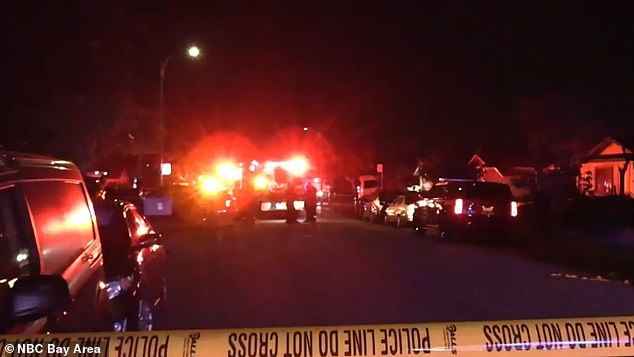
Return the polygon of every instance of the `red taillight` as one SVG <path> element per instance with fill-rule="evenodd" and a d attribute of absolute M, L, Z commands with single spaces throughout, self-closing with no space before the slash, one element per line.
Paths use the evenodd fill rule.
<path fill-rule="evenodd" d="M 511 203 L 511 216 L 513 217 L 517 217 L 518 213 L 518 207 L 517 202 L 513 201 Z"/>
<path fill-rule="evenodd" d="M 456 198 L 454 209 L 454 213 L 457 214 L 462 214 L 463 210 L 463 199 L 459 199 L 461 198 L 457 199 Z"/>

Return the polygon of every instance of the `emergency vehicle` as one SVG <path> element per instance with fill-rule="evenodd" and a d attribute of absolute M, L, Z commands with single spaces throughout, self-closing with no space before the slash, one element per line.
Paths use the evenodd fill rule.
<path fill-rule="evenodd" d="M 238 214 L 239 208 L 236 196 L 237 183 L 242 177 L 240 165 L 230 160 L 218 160 L 195 170 L 190 169 L 186 178 L 178 180 L 172 190 L 175 200 L 175 205 L 181 216 L 191 223 L 198 224 L 223 225 L 231 223 Z"/>
<path fill-rule="evenodd" d="M 196 180 L 189 185 L 189 203 L 185 209 L 198 219 L 215 222 L 220 218 L 238 218 L 248 211 L 260 218 L 278 218 L 285 215 L 286 210 L 287 189 L 290 185 L 293 189 L 295 210 L 300 211 L 304 210 L 304 195 L 306 184 L 310 182 L 317 190 L 317 200 L 321 203 L 328 198 L 329 187 L 324 183 L 323 178 L 315 174 L 315 170 L 304 156 L 296 156 L 287 160 L 279 161 L 268 160 L 260 162 L 256 160 L 241 162 L 229 159 L 218 160 L 200 171 Z"/>
<path fill-rule="evenodd" d="M 312 171 L 309 163 L 307 159 L 303 157 L 294 157 L 285 161 L 266 161 L 262 163 L 253 160 L 248 170 L 252 173 L 253 203 L 260 218 L 264 218 L 284 214 L 287 210 L 287 192 L 289 188 L 293 191 L 293 206 L 295 210 L 300 211 L 304 210 L 304 195 L 306 184 L 309 182 L 315 186 L 315 180 L 320 182 L 320 179 L 311 177 L 310 172 Z"/>

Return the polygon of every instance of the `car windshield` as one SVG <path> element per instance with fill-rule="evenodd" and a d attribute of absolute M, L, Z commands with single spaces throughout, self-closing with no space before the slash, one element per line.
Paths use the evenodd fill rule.
<path fill-rule="evenodd" d="M 61 352 L 23 350 L 41 339 L 57 339 L 60 345 L 108 343 L 109 353 L 70 350 L 68 355 L 250 357 L 451 355 L 634 355 L 634 1 L 426 1 L 422 0 L 344 1 L 93 1 L 15 0 L 2 2 L 0 168 L 0 356 L 65 355 Z"/>

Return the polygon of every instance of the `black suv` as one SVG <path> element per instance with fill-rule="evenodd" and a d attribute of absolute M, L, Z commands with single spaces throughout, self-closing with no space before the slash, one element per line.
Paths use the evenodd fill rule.
<path fill-rule="evenodd" d="M 469 233 L 479 232 L 504 234 L 509 232 L 516 222 L 518 214 L 518 206 L 514 200 L 509 185 L 499 183 L 457 179 L 444 179 L 433 186 L 431 190 L 427 193 L 423 203 L 419 205 L 414 214 L 414 227 L 421 234 L 425 234 L 430 229 L 436 229 L 441 237 L 459 237 Z"/>
<path fill-rule="evenodd" d="M 104 275 L 103 289 L 107 292 L 113 331 L 142 330 L 152 330 L 155 323 L 155 309 L 166 300 L 167 287 L 165 281 L 165 269 L 166 255 L 161 234 L 156 231 L 146 217 L 141 214 L 136 206 L 129 202 L 117 200 L 104 200 L 96 199 L 94 203 L 104 256 Z"/>

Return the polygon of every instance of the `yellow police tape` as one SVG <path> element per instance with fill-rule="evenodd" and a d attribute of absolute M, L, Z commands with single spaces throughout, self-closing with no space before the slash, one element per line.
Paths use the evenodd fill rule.
<path fill-rule="evenodd" d="M 507 355 L 572 356 L 634 356 L 634 317 L 620 317 L 482 322 L 375 325 L 336 327 L 269 328 L 253 329 L 176 331 L 157 331 L 141 333 L 91 333 L 25 336 L 0 336 L 0 356 L 51 356 L 180 357 L 209 356 L 244 357 L 373 356 L 413 356 L 436 355 L 478 356 Z"/>

